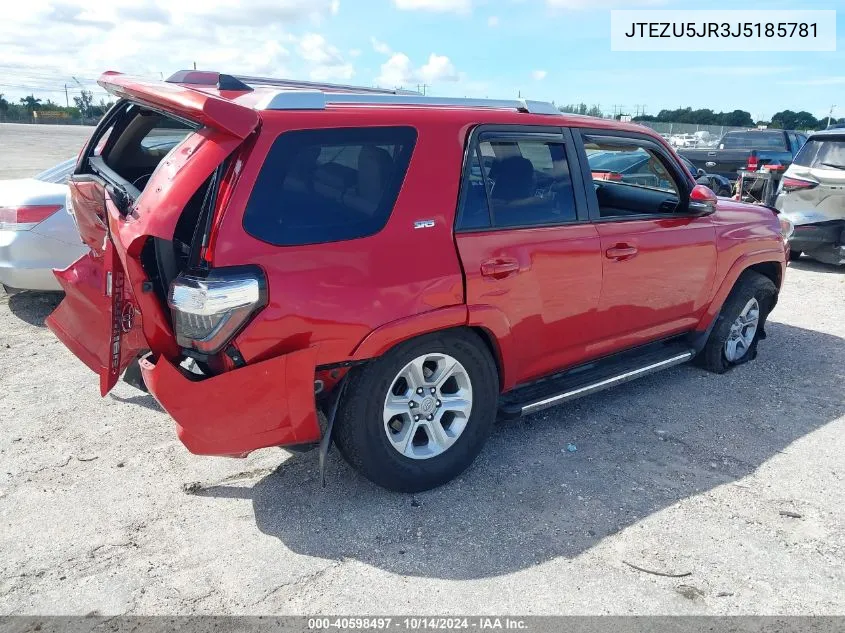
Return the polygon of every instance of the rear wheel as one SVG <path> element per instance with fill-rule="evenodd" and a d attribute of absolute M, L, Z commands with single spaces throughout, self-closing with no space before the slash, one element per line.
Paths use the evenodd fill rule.
<path fill-rule="evenodd" d="M 758 341 L 763 334 L 766 319 L 776 300 L 777 289 L 772 281 L 759 273 L 747 271 L 740 277 L 723 306 L 704 348 L 697 358 L 698 364 L 715 373 L 723 373 L 731 367 L 755 359 Z"/>
<path fill-rule="evenodd" d="M 796 261 L 801 257 L 802 251 L 790 250 L 790 261 Z"/>
<path fill-rule="evenodd" d="M 469 466 L 480 451 L 490 432 L 496 416 L 498 396 L 498 379 L 495 364 L 486 345 L 472 332 L 450 332 L 424 336 L 399 346 L 353 373 L 338 412 L 334 437 L 339 449 L 350 464 L 375 483 L 393 490 L 408 492 L 422 491 L 441 485 L 454 478 Z"/>

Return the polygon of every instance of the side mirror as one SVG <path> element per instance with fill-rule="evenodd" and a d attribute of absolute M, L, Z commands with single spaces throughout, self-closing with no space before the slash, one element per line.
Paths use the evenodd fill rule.
<path fill-rule="evenodd" d="M 691 190 L 688 206 L 688 211 L 691 215 L 698 216 L 702 216 L 709 215 L 715 212 L 718 200 L 716 194 L 708 187 L 704 185 L 698 184 Z"/>

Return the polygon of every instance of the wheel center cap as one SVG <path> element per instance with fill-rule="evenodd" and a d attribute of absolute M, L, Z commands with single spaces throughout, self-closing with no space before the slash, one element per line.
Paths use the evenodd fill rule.
<path fill-rule="evenodd" d="M 436 407 L 436 400 L 432 397 L 427 397 L 423 399 L 420 405 L 420 409 L 423 413 L 428 414 L 433 413 Z"/>

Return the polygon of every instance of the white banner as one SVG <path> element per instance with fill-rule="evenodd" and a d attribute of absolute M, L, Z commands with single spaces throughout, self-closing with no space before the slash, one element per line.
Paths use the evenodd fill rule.
<path fill-rule="evenodd" d="M 611 10 L 611 51 L 654 51 L 659 52 L 682 51 L 717 52 L 836 51 L 836 10 Z"/>

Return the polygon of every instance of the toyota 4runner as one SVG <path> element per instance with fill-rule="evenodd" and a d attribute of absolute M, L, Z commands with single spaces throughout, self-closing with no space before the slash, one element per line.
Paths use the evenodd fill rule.
<path fill-rule="evenodd" d="M 119 99 L 82 151 L 69 185 L 68 205 L 89 252 L 66 270 L 55 272 L 67 295 L 48 320 L 49 328 L 98 376 L 104 396 L 120 377 L 150 392 L 175 421 L 180 440 L 195 454 L 241 456 L 261 447 L 321 445 L 321 463 L 332 439 L 346 459 L 372 481 L 394 490 L 417 491 L 440 485 L 462 472 L 479 453 L 497 417 L 525 415 L 692 359 L 716 373 L 753 358 L 782 283 L 787 257 L 784 235 L 790 227 L 771 210 L 722 199 L 695 181 L 670 147 L 646 127 L 560 113 L 546 102 L 429 98 L 414 93 L 184 71 L 161 83 L 105 72 L 99 84 Z M 590 170 L 591 154 L 638 153 L 648 162 L 648 178 L 610 178 Z M 171 151 L 156 151 L 145 138 L 176 135 L 182 139 Z"/>

